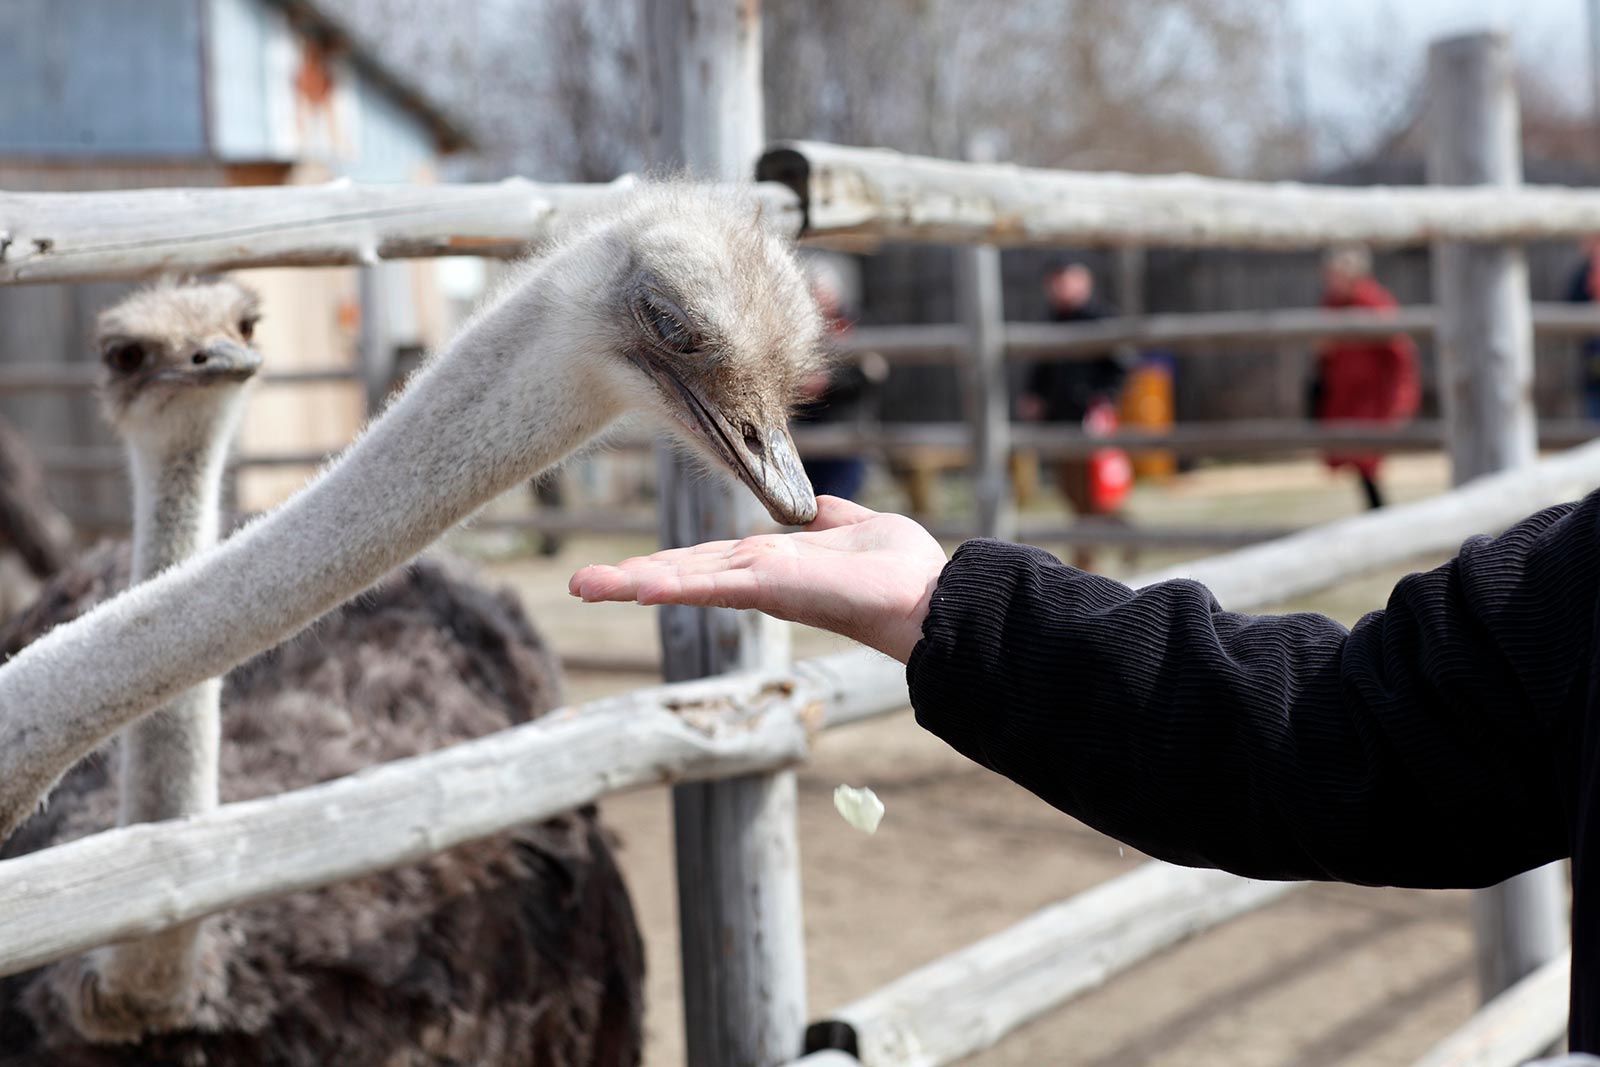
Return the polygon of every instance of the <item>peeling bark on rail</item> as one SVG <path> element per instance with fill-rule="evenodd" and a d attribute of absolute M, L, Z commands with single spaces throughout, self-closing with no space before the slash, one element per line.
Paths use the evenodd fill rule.
<path fill-rule="evenodd" d="M 110 941 L 142 936 L 221 910 L 386 869 L 625 790 L 673 782 L 712 779 L 783 767 L 805 759 L 813 733 L 906 705 L 903 667 L 882 657 L 847 653 L 799 663 L 790 673 L 732 675 L 647 689 L 551 713 L 534 723 L 283 795 L 228 805 L 191 819 L 118 828 L 0 864 L 0 975 L 21 971 Z"/>
<path fill-rule="evenodd" d="M 491 184 L 427 185 L 372 185 L 338 182 L 317 186 L 137 190 L 81 193 L 0 193 L 0 284 L 75 282 L 252 267 L 358 265 L 388 259 L 452 255 L 515 256 L 555 235 L 566 222 L 622 208 L 631 198 L 637 180 L 628 176 L 608 184 L 547 184 L 514 178 Z M 800 221 L 793 193 L 769 185 L 756 189 L 771 225 L 793 235 Z"/>
<path fill-rule="evenodd" d="M 1351 187 L 1211 178 L 1184 174 L 1154 176 L 1048 170 L 1001 164 L 970 163 L 813 142 L 783 142 L 770 147 L 758 164 L 758 178 L 786 183 L 804 198 L 806 241 L 862 245 L 885 240 L 992 244 L 1011 247 L 1076 245 L 1100 243 L 1191 247 L 1314 248 L 1350 241 L 1399 246 L 1427 244 L 1440 239 L 1480 242 L 1515 242 L 1574 238 L 1600 230 L 1600 191 L 1552 186 L 1523 188 L 1513 192 L 1495 188 Z"/>

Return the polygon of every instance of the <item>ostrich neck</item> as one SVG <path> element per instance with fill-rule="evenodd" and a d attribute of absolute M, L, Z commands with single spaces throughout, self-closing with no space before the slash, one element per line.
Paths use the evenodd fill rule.
<path fill-rule="evenodd" d="M 126 442 L 134 497 L 132 584 L 143 582 L 216 544 L 219 522 L 223 465 L 238 406 L 230 397 L 210 424 L 196 425 L 192 434 L 147 439 L 131 432 Z M 186 817 L 210 810 L 218 804 L 221 681 L 213 676 L 191 687 L 123 731 L 119 752 L 119 825 Z M 197 973 L 202 945 L 202 922 L 177 925 L 144 939 L 110 946 L 95 955 L 97 991 L 92 1003 L 99 1012 L 153 1029 L 169 1028 L 188 1018 L 198 993 Z M 77 1015 L 88 1016 L 89 1003 L 77 1005 Z"/>
<path fill-rule="evenodd" d="M 219 413 L 218 425 L 201 427 L 193 440 L 128 441 L 129 464 L 134 488 L 132 583 L 138 585 L 215 545 L 218 533 L 223 465 L 235 418 L 232 411 Z M 180 693 L 149 716 L 132 724 L 124 733 L 120 753 L 120 821 L 122 825 L 183 817 L 209 810 L 217 805 L 220 681 L 213 676 Z"/>
<path fill-rule="evenodd" d="M 134 583 L 145 581 L 217 543 L 223 467 L 233 420 L 225 417 L 221 426 L 207 427 L 192 440 L 146 442 L 132 436 L 126 445 L 133 490 L 133 549 L 131 578 Z"/>
<path fill-rule="evenodd" d="M 550 466 L 600 432 L 620 413 L 583 367 L 581 342 L 549 343 L 537 368 L 518 367 L 531 358 L 530 339 L 548 337 L 562 308 L 524 291 L 484 314 L 426 368 L 363 437 L 294 499 L 195 559 L 174 567 L 38 641 L 0 670 L 0 838 L 9 833 L 68 767 L 111 733 L 189 688 L 280 642 L 383 576 L 497 494 Z"/>

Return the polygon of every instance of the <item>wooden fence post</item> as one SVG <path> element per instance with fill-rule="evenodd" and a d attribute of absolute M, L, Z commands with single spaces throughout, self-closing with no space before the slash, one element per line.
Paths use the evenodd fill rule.
<path fill-rule="evenodd" d="M 394 344 L 389 331 L 387 280 L 383 275 L 385 265 L 374 262 L 358 267 L 358 297 L 360 308 L 358 351 L 360 374 L 367 417 L 375 416 L 382 408 L 392 383 L 395 370 Z"/>
<path fill-rule="evenodd" d="M 1005 354 L 1005 330 L 1000 250 L 991 244 L 956 249 L 956 280 L 963 320 L 969 335 L 969 348 L 965 365 L 966 401 L 972 436 L 972 459 L 977 529 L 980 536 L 1010 540 L 1016 539 L 1017 522 L 1009 475 L 1011 451 L 1009 374 Z M 995 154 L 992 144 L 976 138 L 967 153 L 976 162 L 992 162 Z"/>
<path fill-rule="evenodd" d="M 1519 245 L 1438 242 L 1433 250 L 1433 276 L 1438 315 L 1439 380 L 1454 482 L 1458 485 L 1488 473 L 1529 464 L 1537 459 L 1537 427 L 1532 402 L 1532 332 L 1525 252 Z M 1520 139 L 1513 57 L 1508 39 L 1502 34 L 1477 34 L 1436 41 L 1429 53 L 1428 177 L 1431 184 L 1518 186 L 1521 182 Z M 1475 903 L 1481 993 L 1486 1001 L 1564 951 L 1568 943 L 1566 875 L 1562 863 L 1553 863 L 1476 894 Z"/>
<path fill-rule="evenodd" d="M 800 1055 L 805 1018 L 805 978 L 794 773 L 786 771 L 675 787 L 674 808 L 687 1061 L 699 1067 L 771 1067 Z M 762 145 L 760 0 L 660 0 L 648 6 L 660 138 L 658 163 L 685 168 L 699 179 L 750 180 Z M 664 607 L 660 616 L 665 676 L 674 681 L 737 669 L 780 666 L 788 661 L 788 626 L 755 613 Z M 660 459 L 662 543 L 675 546 L 744 535 L 766 518 L 749 494 L 707 479 L 664 450 Z"/>

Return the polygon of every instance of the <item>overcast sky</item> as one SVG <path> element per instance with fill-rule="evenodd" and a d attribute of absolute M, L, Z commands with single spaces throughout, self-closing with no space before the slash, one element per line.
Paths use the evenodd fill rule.
<path fill-rule="evenodd" d="M 1372 107 L 1370 80 L 1358 69 L 1362 64 L 1383 62 L 1400 67 L 1397 77 L 1383 76 L 1384 83 L 1416 85 L 1421 76 L 1428 42 L 1439 37 L 1488 28 L 1510 31 L 1524 64 L 1545 73 L 1550 84 L 1560 87 L 1572 107 L 1589 106 L 1587 0 L 1293 0 L 1306 59 L 1304 92 L 1311 114 L 1357 124 Z"/>

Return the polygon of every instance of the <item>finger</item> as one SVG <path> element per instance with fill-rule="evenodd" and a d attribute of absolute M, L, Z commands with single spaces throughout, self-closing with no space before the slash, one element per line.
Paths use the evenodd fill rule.
<path fill-rule="evenodd" d="M 577 572 L 569 582 L 569 593 L 587 602 L 620 601 L 632 601 L 635 597 L 638 582 L 634 573 L 603 565 L 592 565 Z"/>
<path fill-rule="evenodd" d="M 687 557 L 674 561 L 652 561 L 647 559 L 619 566 L 590 566 L 576 573 L 569 583 L 569 593 L 589 601 L 602 600 L 632 600 L 640 587 L 647 583 L 670 577 L 685 577 L 751 566 L 751 561 L 744 559 L 736 561 L 723 557 Z"/>
<path fill-rule="evenodd" d="M 640 583 L 635 592 L 635 598 L 640 605 L 675 604 L 694 606 L 737 608 L 764 608 L 761 593 L 763 588 L 757 576 L 748 570 L 737 570 L 698 575 L 682 575 L 670 574 L 652 577 Z"/>
<path fill-rule="evenodd" d="M 713 573 L 723 570 L 742 569 L 757 565 L 766 558 L 764 554 L 736 551 L 723 556 L 692 556 L 669 561 L 645 561 L 634 565 L 619 567 L 636 583 L 669 574 L 686 575 Z"/>
<path fill-rule="evenodd" d="M 661 550 L 648 555 L 631 557 L 622 561 L 618 566 L 626 567 L 636 565 L 641 562 L 670 561 L 693 556 L 712 555 L 727 552 L 740 543 L 738 540 L 720 540 L 689 546 Z"/>
<path fill-rule="evenodd" d="M 818 504 L 818 517 L 806 527 L 807 531 L 816 532 L 865 521 L 879 514 L 847 499 L 830 496 L 821 496 L 817 498 Z"/>

